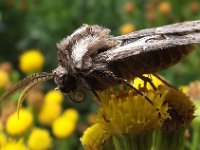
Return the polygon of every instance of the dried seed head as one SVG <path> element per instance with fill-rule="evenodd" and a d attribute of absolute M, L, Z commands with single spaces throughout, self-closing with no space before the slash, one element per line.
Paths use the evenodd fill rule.
<path fill-rule="evenodd" d="M 166 87 L 164 88 L 169 91 L 167 95 L 165 100 L 169 107 L 169 108 L 168 112 L 171 118 L 167 119 L 164 123 L 162 128 L 163 130 L 168 132 L 172 132 L 178 129 L 182 128 L 186 126 L 193 120 L 194 116 L 194 111 L 195 107 L 194 105 L 187 95 L 186 95 L 180 91 L 172 88 Z"/>

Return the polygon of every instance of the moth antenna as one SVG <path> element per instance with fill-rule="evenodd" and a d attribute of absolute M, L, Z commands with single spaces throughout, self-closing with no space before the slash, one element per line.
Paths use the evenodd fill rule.
<path fill-rule="evenodd" d="M 3 95 L 0 99 L 0 103 L 1 103 L 7 99 L 11 96 L 18 90 L 19 90 L 29 85 L 30 84 L 34 83 L 48 80 L 53 79 L 57 76 L 56 75 L 52 73 L 40 72 L 42 73 L 37 73 L 27 77 L 19 82 L 9 91 Z"/>
<path fill-rule="evenodd" d="M 18 99 L 17 109 L 18 119 L 19 117 L 19 112 L 23 102 L 24 101 L 27 94 L 38 82 L 34 82 L 36 83 L 32 83 L 25 87 L 25 88 L 20 95 Z"/>
<path fill-rule="evenodd" d="M 25 97 L 30 90 L 38 83 L 42 81 L 45 81 L 50 79 L 52 79 L 48 76 L 41 78 L 41 81 L 40 79 L 36 80 L 30 84 L 25 87 L 25 88 L 20 95 L 18 99 L 17 109 L 18 117 L 19 119 L 19 111 L 25 98 Z"/>

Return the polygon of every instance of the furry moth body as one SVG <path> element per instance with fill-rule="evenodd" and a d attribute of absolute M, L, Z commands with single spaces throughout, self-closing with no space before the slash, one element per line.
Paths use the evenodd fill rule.
<path fill-rule="evenodd" d="M 100 90 L 104 90 L 110 86 L 122 83 L 126 83 L 126 80 L 133 79 L 137 77 L 143 78 L 142 74 L 151 73 L 155 73 L 171 66 L 179 62 L 194 49 L 193 44 L 200 43 L 200 20 L 195 21 L 191 21 L 173 24 L 155 28 L 146 29 L 120 36 L 115 37 L 111 35 L 109 29 L 96 25 L 84 25 L 65 38 L 57 44 L 58 52 L 58 60 L 59 64 L 57 68 L 50 73 L 41 73 L 33 75 L 23 80 L 1 98 L 1 101 L 5 100 L 17 90 L 25 88 L 33 82 L 45 81 L 49 79 L 53 79 L 57 85 L 59 90 L 65 93 L 72 93 L 79 90 L 85 88 L 92 90 L 94 92 Z"/>

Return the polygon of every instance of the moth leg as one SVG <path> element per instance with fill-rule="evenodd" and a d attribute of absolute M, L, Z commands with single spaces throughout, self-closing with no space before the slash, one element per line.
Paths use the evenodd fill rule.
<path fill-rule="evenodd" d="M 170 84 L 159 76 L 160 75 L 155 74 L 151 74 L 163 83 L 169 87 L 173 88 L 174 89 L 179 90 L 177 88 Z"/>
<path fill-rule="evenodd" d="M 140 95 L 144 97 L 151 105 L 154 105 L 151 99 L 150 99 L 145 95 L 133 86 L 127 81 L 124 79 L 116 76 L 111 72 L 107 71 L 107 75 L 108 73 L 115 81 L 119 83 L 123 83 L 129 87 L 134 90 Z"/>
<path fill-rule="evenodd" d="M 140 76 L 136 76 L 139 78 L 144 81 L 144 83 L 145 87 L 148 82 L 155 91 L 157 90 L 157 89 L 153 82 L 152 81 L 149 77 L 146 77 L 142 75 Z"/>
<path fill-rule="evenodd" d="M 69 97 L 71 101 L 76 102 L 71 94 L 68 94 Z"/>
<path fill-rule="evenodd" d="M 97 103 L 101 102 L 101 100 L 98 94 L 90 85 L 83 77 L 82 83 L 83 82 L 82 84 L 86 86 L 84 87 L 92 92 L 92 94 L 95 94 L 93 95 L 97 98 L 95 99 Z"/>
<path fill-rule="evenodd" d="M 150 99 L 145 95 L 133 86 L 128 82 L 126 80 L 122 79 L 117 79 L 120 81 L 134 90 L 140 95 L 144 97 L 151 105 L 154 105 L 151 99 Z"/>
<path fill-rule="evenodd" d="M 100 103 L 101 101 L 101 100 L 98 94 L 95 90 L 91 89 L 90 89 L 95 96 L 96 98 L 97 103 Z"/>

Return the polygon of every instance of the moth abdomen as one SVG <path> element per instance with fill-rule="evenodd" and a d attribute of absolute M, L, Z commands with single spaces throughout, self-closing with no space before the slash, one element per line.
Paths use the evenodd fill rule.
<path fill-rule="evenodd" d="M 137 55 L 131 56 L 127 58 L 116 61 L 110 62 L 108 65 L 109 70 L 110 70 L 119 77 L 125 78 L 126 79 L 130 79 L 138 75 L 151 73 L 155 73 L 159 71 L 163 70 L 179 62 L 180 61 L 191 52 L 193 51 L 194 47 L 193 45 L 185 45 L 181 46 L 178 46 L 167 48 L 161 50 L 149 51 L 145 53 L 146 52 Z"/>

